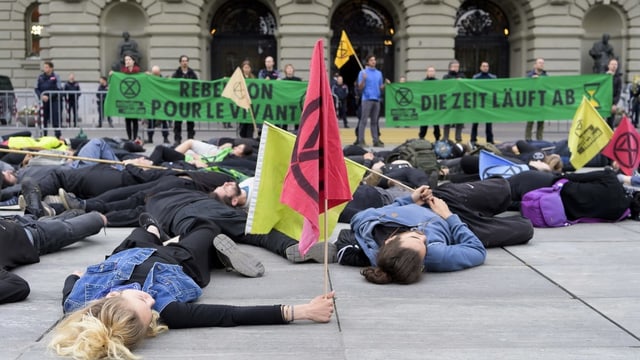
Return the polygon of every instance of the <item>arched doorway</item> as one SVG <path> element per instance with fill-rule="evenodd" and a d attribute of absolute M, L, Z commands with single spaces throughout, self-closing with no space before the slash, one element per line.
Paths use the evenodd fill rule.
<path fill-rule="evenodd" d="M 211 53 L 211 76 L 213 80 L 226 76 L 230 76 L 237 67 L 246 59 L 251 61 L 253 72 L 256 77 L 260 68 L 264 67 L 264 58 L 270 56 L 277 60 L 277 44 L 274 34 L 277 27 L 275 17 L 265 5 L 253 0 L 234 0 L 226 3 L 217 11 L 211 23 L 210 32 L 212 36 L 210 49 Z"/>
<path fill-rule="evenodd" d="M 489 1 L 469 0 L 464 2 L 457 12 L 455 26 L 457 30 L 457 35 L 455 39 L 455 58 L 460 61 L 460 70 L 469 78 L 479 71 L 480 61 L 488 61 L 490 65 L 490 71 L 500 78 L 510 77 L 509 68 L 509 43 L 508 38 L 510 29 L 507 17 L 500 7 Z"/>
<path fill-rule="evenodd" d="M 600 42 L 604 33 L 610 35 L 609 43 L 613 48 L 614 54 L 619 62 L 619 71 L 625 74 L 624 67 L 627 65 L 622 63 L 624 59 L 624 43 L 622 29 L 626 28 L 620 13 L 612 6 L 601 5 L 595 5 L 587 11 L 583 19 L 582 25 L 584 30 L 584 35 L 581 47 L 581 73 L 588 74 L 594 72 L 593 66 L 594 61 L 588 52 L 596 42 Z"/>
<path fill-rule="evenodd" d="M 354 93 L 354 83 L 357 79 L 360 68 L 358 62 L 352 57 L 340 70 L 333 65 L 342 30 L 345 30 L 361 63 L 368 54 L 376 55 L 377 67 L 387 79 L 394 80 L 394 52 L 395 47 L 393 37 L 395 30 L 393 19 L 386 9 L 374 1 L 361 0 L 346 2 L 335 10 L 331 23 L 333 34 L 331 41 L 331 55 L 332 73 L 339 73 L 344 79 L 344 83 L 349 86 L 348 115 L 355 115 L 356 107 Z"/>
<path fill-rule="evenodd" d="M 117 69 L 122 60 L 119 53 L 120 45 L 123 41 L 123 33 L 128 32 L 131 40 L 136 42 L 139 53 L 138 64 L 143 71 L 149 69 L 149 36 L 146 30 L 148 23 L 144 10 L 135 2 L 116 2 L 105 8 L 102 14 L 101 19 L 102 32 L 101 35 L 101 74 L 107 74 L 109 70 Z"/>

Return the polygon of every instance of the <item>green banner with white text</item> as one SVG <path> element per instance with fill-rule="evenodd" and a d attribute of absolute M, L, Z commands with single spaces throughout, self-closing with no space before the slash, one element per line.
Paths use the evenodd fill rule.
<path fill-rule="evenodd" d="M 109 80 L 109 88 L 105 103 L 105 115 L 130 118 L 211 122 L 234 122 L 251 123 L 251 112 L 238 107 L 230 100 L 221 96 L 228 78 L 209 81 L 163 78 L 146 74 L 125 74 L 116 72 L 112 74 Z M 246 79 L 247 86 L 252 103 L 252 110 L 257 124 L 266 121 L 277 124 L 298 124 L 307 87 L 307 82 L 272 80 Z"/>
<path fill-rule="evenodd" d="M 517 78 L 482 80 L 466 79 L 392 83 L 385 86 L 385 114 L 387 126 L 409 126 L 466 123 L 534 121 L 547 120 L 568 120 L 572 119 L 584 95 L 604 118 L 609 117 L 611 108 L 613 88 L 611 76 L 606 74 L 573 76 L 552 76 L 533 78 Z"/>

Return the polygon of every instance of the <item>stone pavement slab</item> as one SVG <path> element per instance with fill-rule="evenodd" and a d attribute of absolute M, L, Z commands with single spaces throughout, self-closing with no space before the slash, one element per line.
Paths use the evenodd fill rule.
<path fill-rule="evenodd" d="M 275 326 L 173 330 L 143 343 L 135 353 L 149 359 L 419 359 L 434 358 L 469 359 L 640 359 L 640 283 L 639 247 L 640 222 L 627 221 L 617 224 L 581 224 L 565 228 L 536 230 L 533 241 L 526 245 L 488 250 L 487 262 L 479 267 L 455 273 L 426 274 L 421 282 L 413 285 L 375 285 L 365 282 L 357 268 L 329 264 L 330 284 L 337 291 L 336 315 L 329 324 L 298 323 L 284 326 Z M 32 293 L 25 302 L 0 306 L 0 359 L 42 359 L 55 357 L 46 351 L 47 331 L 61 315 L 61 286 L 68 273 L 99 261 L 132 229 L 110 229 L 57 253 L 42 257 L 41 263 L 14 270 L 32 284 Z M 243 278 L 232 272 L 213 270 L 211 282 L 200 301 L 243 305 L 304 302 L 323 291 L 322 264 L 293 264 L 263 249 L 241 245 L 246 250 L 262 258 L 266 269 L 265 277 L 255 279 Z"/>

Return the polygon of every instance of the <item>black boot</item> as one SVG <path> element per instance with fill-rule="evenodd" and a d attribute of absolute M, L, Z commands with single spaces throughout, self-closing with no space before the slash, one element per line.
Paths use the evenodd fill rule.
<path fill-rule="evenodd" d="M 48 215 L 45 211 L 41 201 L 41 192 L 39 187 L 32 178 L 25 178 L 21 183 L 22 190 L 22 194 L 24 198 L 25 202 L 25 208 L 24 213 L 33 215 L 37 218 Z"/>

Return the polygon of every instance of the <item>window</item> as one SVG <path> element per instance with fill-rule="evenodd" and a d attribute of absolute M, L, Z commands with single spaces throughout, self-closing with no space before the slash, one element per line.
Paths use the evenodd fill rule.
<path fill-rule="evenodd" d="M 27 8 L 25 21 L 26 27 L 25 31 L 26 47 L 26 57 L 40 57 L 40 40 L 43 28 L 43 27 L 39 22 L 40 13 L 39 12 L 39 3 L 35 3 Z"/>

